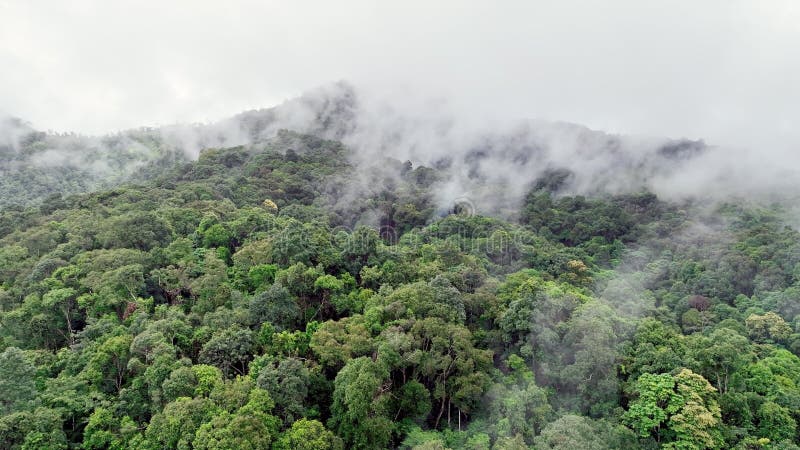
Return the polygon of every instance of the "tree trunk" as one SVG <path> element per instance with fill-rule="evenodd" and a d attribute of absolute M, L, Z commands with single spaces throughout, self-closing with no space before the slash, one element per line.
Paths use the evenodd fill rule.
<path fill-rule="evenodd" d="M 448 414 L 448 428 L 450 428 L 451 424 L 451 401 L 452 400 L 448 399 L 448 406 L 447 410 Z"/>
<path fill-rule="evenodd" d="M 442 400 L 439 412 L 436 419 L 434 428 L 438 430 L 439 423 L 444 411 L 446 397 L 443 397 Z"/>

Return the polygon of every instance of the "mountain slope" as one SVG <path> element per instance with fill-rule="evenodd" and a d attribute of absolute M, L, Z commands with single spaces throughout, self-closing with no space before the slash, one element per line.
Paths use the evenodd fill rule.
<path fill-rule="evenodd" d="M 352 146 L 306 134 L 283 130 L 254 144 L 202 150 L 197 160 L 155 169 L 145 178 L 112 189 L 45 200 L 39 207 L 5 209 L 0 219 L 0 448 L 294 448 L 313 441 L 315 448 L 635 448 L 639 447 L 790 448 L 798 444 L 796 399 L 800 397 L 800 309 L 800 234 L 784 225 L 781 207 L 752 207 L 730 203 L 711 207 L 666 201 L 649 192 L 587 197 L 564 194 L 576 172 L 556 168 L 526 182 L 530 187 L 506 220 L 483 215 L 468 198 L 444 208 L 437 193 L 459 173 L 446 161 L 431 167 L 387 158 L 364 162 Z M 513 148 L 487 144 L 471 161 L 511 160 L 520 155 Z M 502 193 L 506 186 L 467 172 L 465 178 L 487 192 Z M 677 146 L 659 157 L 669 159 L 694 147 Z"/>
<path fill-rule="evenodd" d="M 431 110 L 427 117 L 415 117 L 416 111 L 397 109 L 343 82 L 318 89 L 272 108 L 246 112 L 215 123 L 144 128 L 98 137 L 38 132 L 16 119 L 6 119 L 0 127 L 0 207 L 39 204 L 48 197 L 92 191 L 154 176 L 177 164 L 196 159 L 202 149 L 261 144 L 275 137 L 278 131 L 286 129 L 327 139 L 339 140 L 351 149 L 350 162 L 360 167 L 359 174 L 373 169 L 373 162 L 386 157 L 436 168 L 442 172 L 442 184 L 437 201 L 443 210 L 460 197 L 467 196 L 486 212 L 501 215 L 518 207 L 531 182 L 546 173 L 565 169 L 570 175 L 561 182 L 563 192 L 587 194 L 635 192 L 642 189 L 660 190 L 659 180 L 667 180 L 705 153 L 706 147 L 701 142 L 640 139 L 609 135 L 572 124 L 529 121 L 507 123 L 493 128 L 486 125 L 469 126 L 444 108 Z M 492 186 L 503 186 L 499 194 Z"/>

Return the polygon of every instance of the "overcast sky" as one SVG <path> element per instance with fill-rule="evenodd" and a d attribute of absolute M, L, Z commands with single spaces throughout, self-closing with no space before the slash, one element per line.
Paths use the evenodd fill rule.
<path fill-rule="evenodd" d="M 613 132 L 704 138 L 714 143 L 791 148 L 800 142 L 800 2 L 795 0 L 621 1 L 380 1 L 200 2 L 0 0 L 0 110 L 32 122 L 36 128 L 97 133 L 138 126 L 214 120 L 248 109 L 271 106 L 311 88 L 342 79 L 399 99 L 411 94 L 446 98 L 462 112 L 512 118 L 527 117 L 570 121 Z"/>

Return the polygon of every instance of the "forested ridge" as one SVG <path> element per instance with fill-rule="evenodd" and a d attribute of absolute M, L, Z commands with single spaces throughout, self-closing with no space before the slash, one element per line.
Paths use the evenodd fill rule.
<path fill-rule="evenodd" d="M 272 138 L 242 146 L 204 149 L 195 162 L 167 151 L 141 158 L 134 178 L 63 191 L 63 186 L 81 179 L 72 172 L 41 194 L 15 202 L 13 194 L 48 184 L 32 177 L 14 178 L 0 197 L 0 448 L 9 449 L 564 449 L 800 449 L 800 234 L 788 224 L 784 207 L 742 200 L 719 203 L 665 201 L 647 190 L 617 195 L 576 196 L 558 189 L 567 174 L 555 170 L 533 181 L 521 206 L 503 218 L 490 217 L 466 200 L 442 208 L 435 200 L 443 170 L 385 157 L 368 167 L 357 166 L 348 147 L 334 140 L 283 130 Z"/>

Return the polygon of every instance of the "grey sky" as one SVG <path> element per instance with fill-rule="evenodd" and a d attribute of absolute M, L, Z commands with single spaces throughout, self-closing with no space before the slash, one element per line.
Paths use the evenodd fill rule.
<path fill-rule="evenodd" d="M 570 121 L 613 132 L 704 138 L 709 142 L 790 151 L 800 142 L 800 87 L 800 3 L 795 0 L 621 1 L 410 1 L 396 2 L 358 1 L 228 2 L 80 1 L 61 2 L 0 0 L 0 111 L 30 120 L 37 128 L 97 133 L 138 126 L 218 119 L 246 109 L 270 106 L 316 86 L 343 79 L 399 101 L 410 95 L 447 98 L 453 108 L 475 117 L 532 117 Z"/>

